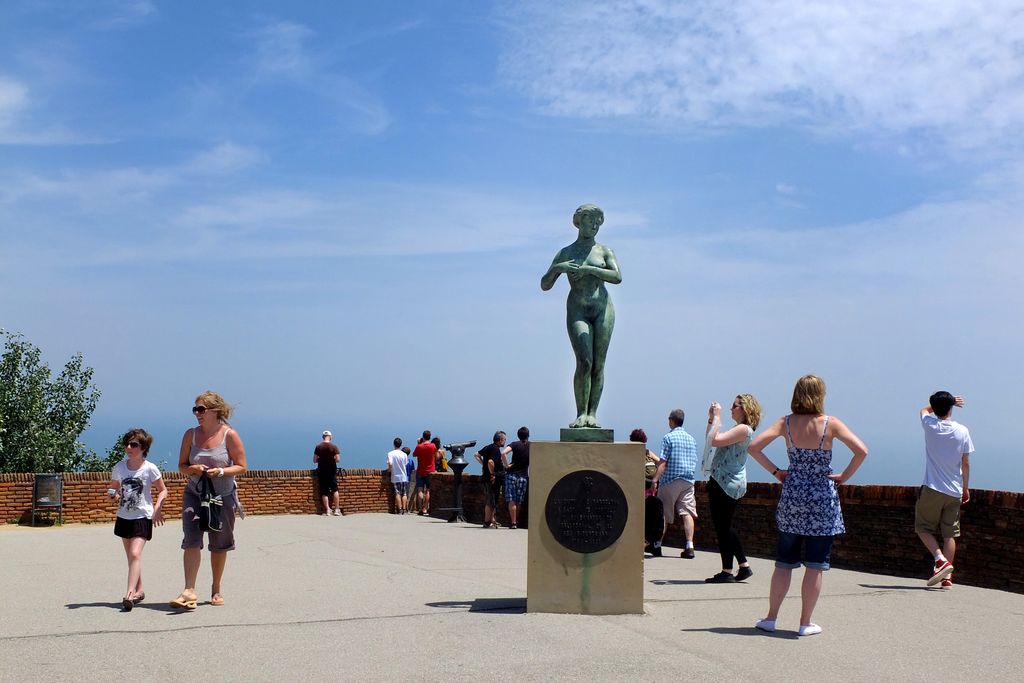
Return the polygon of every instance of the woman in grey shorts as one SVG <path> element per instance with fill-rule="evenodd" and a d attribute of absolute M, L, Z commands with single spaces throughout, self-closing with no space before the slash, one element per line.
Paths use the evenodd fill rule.
<path fill-rule="evenodd" d="M 235 477 L 246 471 L 246 459 L 244 446 L 239 435 L 227 422 L 232 409 L 219 394 L 208 390 L 197 397 L 192 411 L 198 421 L 198 426 L 184 432 L 181 444 L 178 471 L 189 477 L 183 496 L 183 511 L 182 515 L 185 587 L 178 597 L 171 601 L 169 605 L 182 609 L 195 609 L 197 605 L 196 581 L 200 565 L 204 531 L 199 530 L 198 517 L 199 502 L 198 481 L 205 471 L 212 480 L 216 492 L 223 498 L 222 516 L 223 528 L 218 532 L 208 532 L 208 544 L 212 569 L 211 605 L 218 606 L 225 604 L 220 588 L 226 561 L 227 551 L 235 549 L 233 531 L 236 508 L 244 514 L 238 501 Z"/>

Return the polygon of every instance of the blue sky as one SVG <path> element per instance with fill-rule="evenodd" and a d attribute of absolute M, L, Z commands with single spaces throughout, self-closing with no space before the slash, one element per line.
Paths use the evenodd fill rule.
<path fill-rule="evenodd" d="M 396 432 L 409 439 L 426 426 L 450 438 L 480 438 L 527 423 L 543 439 L 572 420 L 572 357 L 563 327 L 565 283 L 544 294 L 538 282 L 555 252 L 574 238 L 570 215 L 579 203 L 597 202 L 607 213 L 599 240 L 616 250 L 625 281 L 610 289 L 618 314 L 599 418 L 623 437 L 638 424 L 660 436 L 668 410 L 681 405 L 698 432 L 708 403 L 751 391 L 772 417 L 786 413 L 793 381 L 806 372 L 822 375 L 830 387 L 827 407 L 866 439 L 872 451 L 857 481 L 915 483 L 923 469 L 917 411 L 932 391 L 945 387 L 969 400 L 961 416 L 978 445 L 973 481 L 988 488 L 1024 489 L 1019 447 L 1008 431 L 1021 374 L 1023 124 L 1024 120 L 1024 16 L 1012 2 L 651 2 L 416 2 L 338 3 L 4 2 L 0 12 L 0 327 L 25 334 L 55 367 L 80 350 L 104 394 L 86 441 L 101 448 L 125 425 L 152 425 L 160 450 L 174 451 L 195 394 L 213 387 L 239 406 L 235 423 L 249 443 L 253 466 L 303 466 L 322 426 L 334 429 L 353 464 L 377 463 Z"/>

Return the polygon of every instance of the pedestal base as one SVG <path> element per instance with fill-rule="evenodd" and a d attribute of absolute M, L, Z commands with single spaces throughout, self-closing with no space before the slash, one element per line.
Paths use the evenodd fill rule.
<path fill-rule="evenodd" d="M 560 429 L 560 442 L 606 443 L 610 443 L 614 441 L 614 430 L 606 428 L 599 428 L 586 427 L 582 428 L 564 428 Z"/>
<path fill-rule="evenodd" d="M 595 614 L 643 614 L 644 446 L 638 443 L 568 443 L 536 441 L 531 444 L 529 503 L 531 514 L 528 542 L 527 612 Z M 577 552 L 569 546 L 594 550 L 590 552 Z"/>

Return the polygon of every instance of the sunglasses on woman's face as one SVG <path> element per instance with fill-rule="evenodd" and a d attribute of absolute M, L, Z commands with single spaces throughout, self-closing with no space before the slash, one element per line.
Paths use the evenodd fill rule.
<path fill-rule="evenodd" d="M 133 448 L 139 448 L 141 447 L 141 443 L 137 441 L 131 441 L 126 444 L 126 447 Z"/>
<path fill-rule="evenodd" d="M 192 407 L 192 412 L 197 415 L 201 415 L 205 413 L 208 409 L 207 407 L 202 405 Z"/>

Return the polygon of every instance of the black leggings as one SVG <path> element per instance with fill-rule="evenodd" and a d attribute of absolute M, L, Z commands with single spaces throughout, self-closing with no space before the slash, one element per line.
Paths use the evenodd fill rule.
<path fill-rule="evenodd" d="M 707 489 L 713 525 L 717 536 L 723 569 L 732 570 L 734 556 L 740 565 L 747 561 L 739 537 L 732 528 L 732 519 L 739 501 L 728 495 L 714 479 L 709 479 Z"/>

